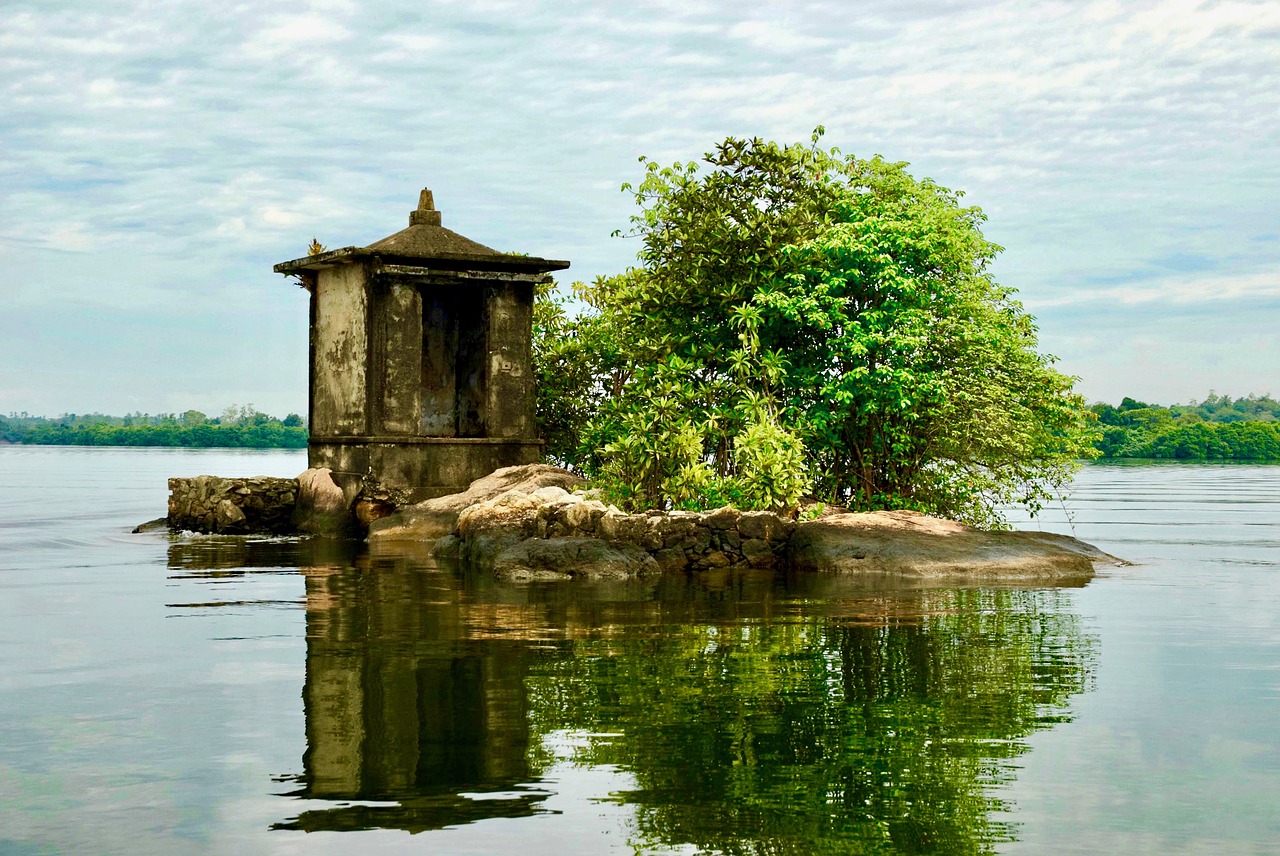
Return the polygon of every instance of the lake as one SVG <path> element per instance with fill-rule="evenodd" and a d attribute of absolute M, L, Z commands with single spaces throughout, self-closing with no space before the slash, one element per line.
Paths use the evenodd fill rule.
<path fill-rule="evenodd" d="M 1016 525 L 1074 534 L 1134 564 L 1107 569 L 1082 589 L 898 588 L 846 578 L 751 574 L 625 583 L 502 584 L 435 565 L 427 558 L 332 542 L 129 533 L 133 525 L 164 514 L 169 475 L 295 475 L 305 467 L 305 452 L 0 446 L 0 856 L 36 854 L 575 853 L 1278 853 L 1280 840 L 1280 466 L 1170 464 L 1086 467 L 1063 506 Z"/>

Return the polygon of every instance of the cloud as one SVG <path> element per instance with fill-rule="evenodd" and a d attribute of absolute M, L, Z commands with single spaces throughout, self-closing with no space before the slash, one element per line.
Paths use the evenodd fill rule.
<path fill-rule="evenodd" d="M 289 307 L 270 268 L 316 236 L 331 246 L 368 242 L 400 229 L 420 187 L 432 186 L 448 224 L 486 244 L 573 260 L 570 278 L 613 272 L 633 262 L 635 243 L 608 238 L 633 210 L 617 185 L 638 176 L 637 155 L 688 161 L 728 134 L 802 141 L 819 122 L 842 150 L 912 162 L 912 172 L 960 189 L 990 215 L 986 233 L 1007 249 L 996 270 L 1037 312 L 1068 317 L 1089 301 L 1104 303 L 1136 329 L 1152 329 L 1143 314 L 1163 304 L 1217 308 L 1273 298 L 1270 273 L 1280 269 L 1273 208 L 1280 191 L 1280 11 L 1276 3 L 1206 2 L 963 3 L 934 0 L 741 4 L 718 0 L 627 5 L 580 2 L 387 3 L 374 6 L 304 0 L 217 6 L 182 0 L 146 9 L 121 1 L 17 2 L 0 30 L 0 258 L 7 263 L 7 293 L 60 308 L 131 304 L 166 312 L 262 297 Z M 207 326 L 173 314 L 193 338 L 212 334 Z M 1205 260 L 1201 270 L 1175 266 L 1178 258 Z M 269 400 L 250 388 L 242 399 Z"/>
<path fill-rule="evenodd" d="M 1149 304 L 1172 304 L 1182 306 L 1209 307 L 1216 303 L 1280 299 L 1280 267 L 1263 272 L 1222 274 L 1185 278 L 1172 278 L 1150 283 L 1101 288 L 1035 301 L 1034 308 L 1040 313 L 1054 308 L 1088 302 L 1094 304 L 1101 302 L 1109 305 L 1142 306 Z"/>

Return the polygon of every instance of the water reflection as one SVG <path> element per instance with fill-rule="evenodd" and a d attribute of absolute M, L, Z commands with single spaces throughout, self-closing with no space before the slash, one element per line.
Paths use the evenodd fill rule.
<path fill-rule="evenodd" d="M 745 575 L 630 583 L 507 585 L 434 566 L 417 557 L 313 554 L 305 563 L 307 648 L 304 700 L 307 748 L 294 797 L 308 800 L 304 811 L 274 828 L 315 831 L 393 828 L 417 832 L 499 817 L 542 814 L 566 775 L 546 776 L 567 733 L 573 737 L 573 764 L 628 773 L 628 790 L 597 796 L 625 807 L 632 819 L 629 840 L 639 852 L 684 847 L 727 853 L 985 853 L 1017 831 L 992 816 L 1010 808 L 999 797 L 1030 732 L 1070 719 L 1070 699 L 1090 687 L 1098 643 L 1082 626 L 1069 591 L 869 588 L 848 578 Z"/>
<path fill-rule="evenodd" d="M 728 853 L 914 852 L 975 853 L 1012 833 L 988 819 L 999 804 L 991 788 L 1013 772 L 1007 761 L 1023 749 L 1017 739 L 1048 723 L 1065 719 L 1067 698 L 1085 688 L 1093 647 L 1072 618 L 1047 609 L 1041 592 L 933 592 L 912 598 L 904 618 L 886 615 L 884 624 L 846 623 L 815 617 L 769 624 L 683 626 L 633 645 L 584 643 L 530 684 L 536 728 L 611 729 L 617 736 L 596 742 L 579 760 L 588 764 L 616 764 L 632 771 L 640 787 L 617 798 L 637 805 L 640 837 L 651 844 L 691 843 L 702 849 Z"/>
<path fill-rule="evenodd" d="M 303 697 L 308 741 L 299 798 L 339 801 L 339 806 L 308 811 L 276 828 L 319 830 L 398 828 L 416 832 L 493 817 L 521 817 L 535 813 L 549 793 L 528 784 L 536 776 L 530 762 L 527 696 L 524 691 L 529 655 L 519 639 L 477 638 L 467 630 L 472 615 L 451 575 L 412 568 L 375 566 L 365 559 L 353 565 L 306 568 L 307 666 Z"/>

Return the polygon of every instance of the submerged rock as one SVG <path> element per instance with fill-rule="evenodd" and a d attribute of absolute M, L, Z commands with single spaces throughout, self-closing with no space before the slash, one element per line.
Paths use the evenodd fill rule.
<path fill-rule="evenodd" d="M 910 511 L 884 511 L 865 513 L 842 513 L 798 524 L 787 546 L 785 560 L 789 569 L 835 573 L 881 574 L 926 578 L 955 578 L 978 581 L 1020 581 L 1069 582 L 1093 576 L 1095 562 L 1114 562 L 1118 560 L 1077 539 L 1049 533 L 1013 531 L 984 531 L 963 524 Z"/>
<path fill-rule="evenodd" d="M 580 577 L 623 579 L 660 573 L 662 569 L 650 554 L 638 546 L 629 544 L 610 544 L 595 538 L 558 537 L 547 539 L 525 539 L 503 550 L 493 559 L 493 572 L 498 578 L 519 581 L 548 580 L 562 580 Z"/>

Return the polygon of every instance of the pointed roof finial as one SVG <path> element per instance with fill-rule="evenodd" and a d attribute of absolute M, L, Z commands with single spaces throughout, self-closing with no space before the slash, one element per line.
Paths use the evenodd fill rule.
<path fill-rule="evenodd" d="M 421 225 L 440 226 L 442 222 L 441 213 L 435 210 L 432 191 L 428 188 L 424 188 L 421 192 L 418 208 L 410 214 L 410 226 Z"/>

